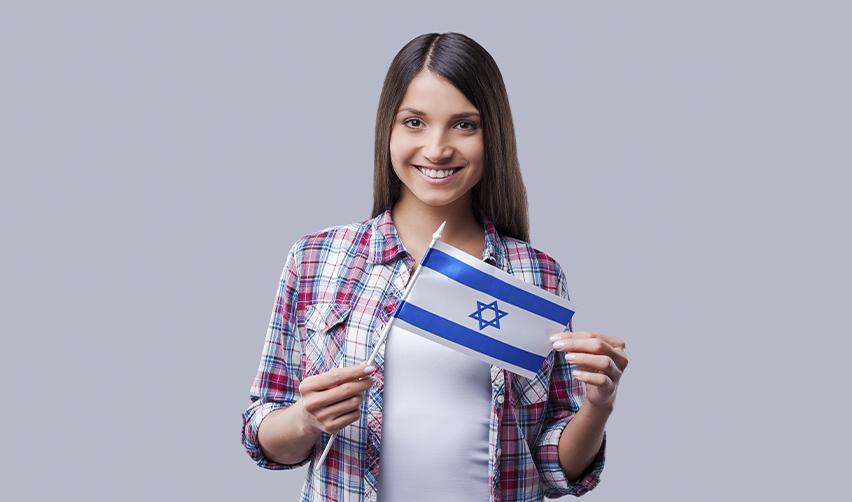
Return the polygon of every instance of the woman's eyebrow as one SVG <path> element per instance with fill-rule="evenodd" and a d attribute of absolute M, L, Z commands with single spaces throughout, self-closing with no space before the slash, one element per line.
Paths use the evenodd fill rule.
<path fill-rule="evenodd" d="M 452 119 L 457 118 L 479 117 L 479 113 L 475 111 L 469 111 L 467 112 L 462 112 L 454 114 L 450 117 Z M 398 114 L 405 112 L 411 113 L 415 115 L 426 117 L 427 115 L 426 113 L 409 107 L 406 107 L 399 110 Z"/>

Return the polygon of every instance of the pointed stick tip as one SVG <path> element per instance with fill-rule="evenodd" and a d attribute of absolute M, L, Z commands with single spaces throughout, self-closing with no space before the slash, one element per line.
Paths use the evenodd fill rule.
<path fill-rule="evenodd" d="M 440 239 L 442 232 L 443 229 L 446 223 L 445 219 L 433 235 L 434 240 L 435 239 Z"/>

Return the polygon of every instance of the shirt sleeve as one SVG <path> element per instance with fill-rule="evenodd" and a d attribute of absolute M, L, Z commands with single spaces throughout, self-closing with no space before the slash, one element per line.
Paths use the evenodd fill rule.
<path fill-rule="evenodd" d="M 299 281 L 297 251 L 300 247 L 298 242 L 289 249 L 279 282 L 257 372 L 250 389 L 250 404 L 242 411 L 242 443 L 249 456 L 262 468 L 273 470 L 292 469 L 306 464 L 310 460 L 310 455 L 297 464 L 283 464 L 268 459 L 260 448 L 258 440 L 258 430 L 263 419 L 273 411 L 290 406 L 297 401 L 300 396 L 298 388 L 302 378 L 301 344 L 297 330 L 296 312 L 298 299 Z"/>
<path fill-rule="evenodd" d="M 579 496 L 593 489 L 599 483 L 605 460 L 606 431 L 604 432 L 602 444 L 596 456 L 582 475 L 573 483 L 569 482 L 559 462 L 558 445 L 563 430 L 579 410 L 585 398 L 585 387 L 583 382 L 572 378 L 569 365 L 557 351 L 554 359 L 549 388 L 548 404 L 545 413 L 545 427 L 535 444 L 533 455 L 542 481 L 545 498 L 554 498 L 570 495 Z M 557 264 L 558 274 L 557 292 L 561 296 L 569 300 L 565 275 L 561 268 Z"/>

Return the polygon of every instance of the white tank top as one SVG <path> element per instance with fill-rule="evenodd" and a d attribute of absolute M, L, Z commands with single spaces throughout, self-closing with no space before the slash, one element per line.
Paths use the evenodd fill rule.
<path fill-rule="evenodd" d="M 378 502 L 466 502 L 489 499 L 490 493 L 488 481 L 489 423 L 491 400 L 490 365 L 424 338 L 394 324 L 387 336 L 384 357 L 384 379 L 380 465 L 377 490 Z"/>

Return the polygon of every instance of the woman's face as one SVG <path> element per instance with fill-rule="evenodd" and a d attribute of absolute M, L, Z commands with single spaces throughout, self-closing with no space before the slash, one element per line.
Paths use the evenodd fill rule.
<path fill-rule="evenodd" d="M 390 156 L 394 171 L 404 184 L 402 197 L 413 195 L 425 204 L 432 206 L 445 206 L 467 195 L 469 191 L 482 177 L 484 148 L 480 117 L 477 110 L 458 89 L 445 79 L 431 72 L 424 70 L 411 81 L 397 111 L 390 137 Z"/>

